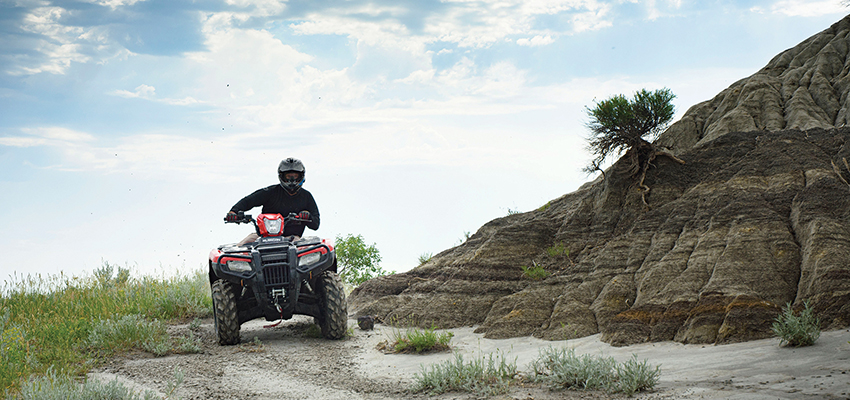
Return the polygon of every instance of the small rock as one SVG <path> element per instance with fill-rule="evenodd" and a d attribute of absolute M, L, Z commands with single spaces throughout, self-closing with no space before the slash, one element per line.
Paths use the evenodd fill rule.
<path fill-rule="evenodd" d="M 372 330 L 374 327 L 374 318 L 371 316 L 361 316 L 357 319 L 358 323 L 358 327 L 359 326 L 361 330 Z"/>

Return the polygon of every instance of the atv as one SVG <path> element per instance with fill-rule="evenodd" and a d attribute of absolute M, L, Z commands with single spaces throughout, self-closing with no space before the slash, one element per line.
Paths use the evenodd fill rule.
<path fill-rule="evenodd" d="M 211 287 L 216 335 L 220 345 L 234 345 L 240 342 L 240 328 L 243 323 L 261 317 L 269 321 L 286 320 L 297 314 L 312 316 L 326 339 L 342 339 L 347 332 L 347 306 L 343 284 L 337 273 L 337 264 L 333 246 L 325 241 L 316 237 L 299 238 L 282 236 L 285 224 L 310 222 L 293 213 L 284 218 L 281 214 L 261 214 L 255 219 L 241 211 L 233 223 L 252 223 L 259 237 L 256 241 L 240 246 L 236 244 L 221 245 L 209 254 L 209 278 Z"/>

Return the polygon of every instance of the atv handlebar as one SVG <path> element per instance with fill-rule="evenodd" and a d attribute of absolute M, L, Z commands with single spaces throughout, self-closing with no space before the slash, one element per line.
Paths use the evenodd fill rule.
<path fill-rule="evenodd" d="M 223 218 L 225 223 L 235 223 L 239 224 L 244 223 L 254 223 L 256 226 L 256 221 L 250 214 L 246 214 L 242 211 L 236 212 L 237 219 L 233 221 L 229 221 L 227 217 Z M 291 213 L 283 218 L 285 223 L 292 222 L 310 223 L 313 220 L 309 219 L 302 219 L 298 213 Z"/>
<path fill-rule="evenodd" d="M 228 216 L 224 217 L 224 222 L 227 223 L 234 223 L 238 224 L 243 223 L 247 223 L 254 222 L 254 221 L 253 217 L 249 214 L 245 214 L 243 211 L 239 211 L 235 213 L 237 218 L 236 220 L 228 220 Z"/>

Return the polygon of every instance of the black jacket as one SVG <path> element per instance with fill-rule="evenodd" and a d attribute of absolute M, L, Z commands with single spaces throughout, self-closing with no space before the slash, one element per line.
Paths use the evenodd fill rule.
<path fill-rule="evenodd" d="M 302 188 L 294 195 L 287 193 L 278 183 L 277 184 L 258 190 L 238 201 L 230 210 L 235 212 L 242 211 L 247 211 L 255 207 L 262 206 L 262 213 L 278 213 L 285 217 L 291 213 L 298 213 L 305 210 L 310 212 L 310 218 L 312 222 L 306 224 L 310 229 L 317 230 L 320 224 L 320 215 L 316 204 L 310 192 Z M 288 236 L 293 235 L 302 236 L 306 226 L 301 223 L 287 223 L 284 228 L 284 236 Z"/>

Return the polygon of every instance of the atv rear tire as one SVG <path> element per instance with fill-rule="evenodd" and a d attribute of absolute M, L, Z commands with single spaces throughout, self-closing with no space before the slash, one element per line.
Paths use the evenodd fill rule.
<path fill-rule="evenodd" d="M 321 331 L 323 337 L 334 340 L 341 339 L 347 334 L 347 305 L 344 287 L 341 280 L 337 274 L 331 271 L 326 271 L 319 277 L 319 291 L 321 299 L 321 316 L 318 320 Z"/>
<path fill-rule="evenodd" d="M 237 316 L 236 301 L 232 283 L 218 278 L 211 286 L 214 316 L 215 328 L 218 339 L 220 345 L 234 345 L 240 343 L 240 326 Z"/>

